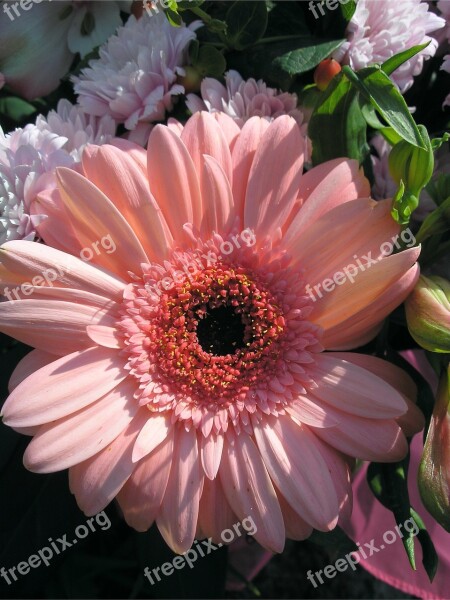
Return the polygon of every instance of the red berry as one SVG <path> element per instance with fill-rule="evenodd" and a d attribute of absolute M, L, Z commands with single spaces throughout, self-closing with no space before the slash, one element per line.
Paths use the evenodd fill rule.
<path fill-rule="evenodd" d="M 341 71 L 341 67 L 339 63 L 331 57 L 320 62 L 316 69 L 314 73 L 314 81 L 318 88 L 322 91 L 326 89 L 333 78 Z"/>

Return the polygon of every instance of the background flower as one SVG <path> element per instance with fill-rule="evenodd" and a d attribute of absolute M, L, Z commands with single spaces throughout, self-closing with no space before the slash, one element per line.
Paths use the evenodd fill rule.
<path fill-rule="evenodd" d="M 418 55 L 409 60 L 393 73 L 391 77 L 403 93 L 413 85 L 413 77 L 419 74 L 422 70 L 424 60 L 434 55 L 438 45 L 435 39 L 426 35 L 445 26 L 445 21 L 430 11 L 427 3 L 420 0 L 402 0 L 396 3 L 389 0 L 359 0 L 354 14 L 347 27 L 347 41 L 333 54 L 334 58 L 343 64 L 349 64 L 353 69 L 357 70 L 374 63 L 381 63 L 397 53 L 416 45 L 430 42 L 429 46 Z"/>
<path fill-rule="evenodd" d="M 123 123 L 128 130 L 133 131 L 132 139 L 145 143 L 150 129 L 149 123 L 162 120 L 168 110 L 172 109 L 174 96 L 184 93 L 184 87 L 177 83 L 177 75 L 184 75 L 183 67 L 187 61 L 187 49 L 190 41 L 195 38 L 195 31 L 200 25 L 199 21 L 188 26 L 174 27 L 170 25 L 162 12 L 150 18 L 146 16 L 138 20 L 132 15 L 127 22 L 100 50 L 100 59 L 90 61 L 88 68 L 83 69 L 80 76 L 74 78 L 75 90 L 79 97 L 78 101 L 86 113 L 99 116 L 109 114 L 119 123 Z"/>
<path fill-rule="evenodd" d="M 58 86 L 63 75 L 67 73 L 77 52 L 83 57 L 97 45 L 101 43 L 121 25 L 120 10 L 129 9 L 131 2 L 103 1 L 59 0 L 53 3 L 46 1 L 32 4 L 29 10 L 24 11 L 18 6 L 19 17 L 8 3 L 3 3 L 10 11 L 0 11 L 0 67 L 10 88 L 28 99 L 47 95 Z"/>
<path fill-rule="evenodd" d="M 55 185 L 54 175 L 56 166 L 70 166 L 79 161 L 81 151 L 87 143 L 101 144 L 111 139 L 115 132 L 115 122 L 108 116 L 97 118 L 85 115 L 80 107 L 74 106 L 66 100 L 60 100 L 56 111 L 51 111 L 46 118 L 40 115 L 34 123 L 5 135 L 0 127 L 0 242 L 22 238 L 33 239 L 37 225 L 43 221 L 44 214 L 30 214 L 33 201 L 38 193 Z"/>

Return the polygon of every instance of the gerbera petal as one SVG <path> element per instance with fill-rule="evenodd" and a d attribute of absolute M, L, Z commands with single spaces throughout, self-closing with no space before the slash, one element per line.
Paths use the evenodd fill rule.
<path fill-rule="evenodd" d="M 275 552 L 282 552 L 285 541 L 285 531 L 281 511 L 275 491 L 261 457 L 254 443 L 248 435 L 244 434 L 237 436 L 230 433 L 228 435 L 222 457 L 222 461 L 219 471 L 225 495 L 234 513 L 242 520 L 249 516 L 253 518 L 256 528 L 255 539 L 265 547 Z"/>
<path fill-rule="evenodd" d="M 233 182 L 233 174 L 231 156 L 229 146 L 223 130 L 213 115 L 206 112 L 198 112 L 191 117 L 187 122 L 182 133 L 181 138 L 189 152 L 195 166 L 200 181 L 202 176 L 203 155 L 208 155 L 214 158 L 220 165 L 231 186 Z"/>
<path fill-rule="evenodd" d="M 321 164 L 311 170 L 302 177 L 298 192 L 298 196 L 301 206 L 291 226 L 298 236 L 305 228 L 310 227 L 319 217 L 335 207 L 349 201 L 359 198 L 368 198 L 370 194 L 370 184 L 358 162 L 352 159 L 338 158 Z"/>
<path fill-rule="evenodd" d="M 138 462 L 140 459 L 149 454 L 160 444 L 165 440 L 168 435 L 171 428 L 170 415 L 166 413 L 160 414 L 152 414 L 150 413 L 148 418 L 137 438 L 133 451 L 132 458 L 133 462 Z"/>
<path fill-rule="evenodd" d="M 201 472 L 196 431 L 192 428 L 189 432 L 183 427 L 179 427 L 176 432 L 171 470 L 161 509 L 156 521 L 160 532 L 167 543 L 175 552 L 180 553 L 186 552 L 191 546 L 194 540 L 197 524 L 200 498 L 203 484 L 203 476 Z"/>
<path fill-rule="evenodd" d="M 286 531 L 286 537 L 293 540 L 301 541 L 306 539 L 313 533 L 313 527 L 303 519 L 299 515 L 290 505 L 281 493 L 277 489 L 277 495 L 281 508 Z"/>
<path fill-rule="evenodd" d="M 106 312 L 95 307 L 75 304 L 70 302 L 41 300 L 36 299 L 0 303 L 0 326 L 2 331 L 29 345 L 61 356 L 91 347 L 93 343 L 86 333 L 86 327 L 91 324 L 98 324 L 114 322 Z"/>
<path fill-rule="evenodd" d="M 402 396 L 396 389 L 379 377 L 359 366 L 340 358 L 338 353 L 332 354 L 324 353 L 316 357 L 314 372 L 314 380 L 317 385 L 315 389 L 310 391 L 310 395 L 316 396 L 338 409 L 351 414 L 362 416 L 366 418 L 383 419 L 398 417 L 406 412 L 407 406 Z"/>
<path fill-rule="evenodd" d="M 150 136 L 148 146 L 148 168 L 151 192 L 155 198 L 167 222 L 174 240 L 181 244 L 184 240 L 183 225 L 187 223 L 199 224 L 201 219 L 201 196 L 198 178 L 193 161 L 180 137 L 165 127 L 157 125 L 153 130 Z"/>
<path fill-rule="evenodd" d="M 335 487 L 320 450 L 321 442 L 305 427 L 294 423 L 290 417 L 286 417 L 255 424 L 254 428 L 257 444 L 270 475 L 277 487 L 283 491 L 283 495 L 292 507 L 313 527 L 322 531 L 328 531 L 336 525 L 339 511 Z"/>
<path fill-rule="evenodd" d="M 304 139 L 296 122 L 292 117 L 282 116 L 273 121 L 263 135 L 251 166 L 246 194 L 244 213 L 244 226 L 254 229 L 257 234 L 261 236 L 282 226 L 288 217 L 296 201 L 301 177 L 304 155 Z"/>
<path fill-rule="evenodd" d="M 202 436 L 200 445 L 202 465 L 207 478 L 211 480 L 215 480 L 220 465 L 224 442 L 224 438 L 222 434 L 216 434 L 212 433 L 207 436 Z"/>
<path fill-rule="evenodd" d="M 145 457 L 135 468 L 134 472 L 118 494 L 117 499 L 122 510 L 127 523 L 139 532 L 147 531 L 155 520 L 159 512 L 166 490 L 173 459 L 174 438 L 173 429 L 164 441 L 150 454 Z"/>
<path fill-rule="evenodd" d="M 36 284 L 58 287 L 66 287 L 84 290 L 112 299 L 121 300 L 126 285 L 124 279 L 75 257 L 50 247 L 33 242 L 20 240 L 8 242 L 0 247 L 0 260 L 3 266 L 15 275 L 20 275 L 25 282 L 33 283 L 33 276 L 40 277 L 43 281 Z"/>
<path fill-rule="evenodd" d="M 71 492 L 75 495 L 79 507 L 88 516 L 94 515 L 105 508 L 116 496 L 136 467 L 131 458 L 133 446 L 138 434 L 148 417 L 148 411 L 144 408 L 138 412 L 129 425 L 107 446 L 96 455 L 80 463 L 73 466 L 69 469 L 69 481 Z"/>
<path fill-rule="evenodd" d="M 299 395 L 286 407 L 287 412 L 297 419 L 297 420 L 306 425 L 311 425 L 317 427 L 333 427 L 338 422 L 324 409 L 315 403 L 312 399 L 305 396 Z"/>
<path fill-rule="evenodd" d="M 418 275 L 415 264 L 420 252 L 420 248 L 410 248 L 400 253 L 386 257 L 362 272 L 358 271 L 354 277 L 347 278 L 342 285 L 338 286 L 329 293 L 324 294 L 314 302 L 310 320 L 324 329 L 324 347 L 331 349 L 345 349 L 343 340 L 350 337 L 347 328 L 352 328 L 351 336 L 362 335 L 365 330 L 369 330 L 404 300 L 411 290 Z"/>
<path fill-rule="evenodd" d="M 32 350 L 18 363 L 11 376 L 8 385 L 8 389 L 10 393 L 24 380 L 38 370 L 56 360 L 55 355 L 42 350 Z"/>
<path fill-rule="evenodd" d="M 336 427 L 325 430 L 315 428 L 314 433 L 328 444 L 349 456 L 365 460 L 380 462 L 394 462 L 400 460 L 406 455 L 408 448 L 407 442 L 400 428 L 393 420 L 385 419 L 375 420 L 347 415 Z M 324 436 L 322 431 L 327 431 Z"/>
<path fill-rule="evenodd" d="M 204 482 L 202 494 L 200 501 L 198 524 L 204 537 L 211 538 L 214 543 L 223 543 L 221 533 L 227 529 L 231 528 L 238 521 L 225 497 L 220 478 L 212 480 L 206 478 Z"/>
<path fill-rule="evenodd" d="M 269 121 L 260 117 L 251 117 L 244 125 L 232 151 L 233 177 L 233 194 L 236 214 L 239 216 L 242 223 L 244 220 L 244 207 L 249 175 L 256 151 L 260 145 L 263 135 L 269 126 Z"/>
<path fill-rule="evenodd" d="M 96 402 L 65 418 L 42 426 L 28 446 L 24 455 L 24 464 L 31 471 L 39 473 L 47 473 L 66 469 L 93 456 L 111 443 L 125 428 L 130 423 L 139 408 L 133 396 L 136 385 L 133 381 L 125 380 L 112 391 Z"/>
<path fill-rule="evenodd" d="M 65 356 L 41 368 L 21 382 L 7 399 L 2 410 L 3 421 L 11 427 L 25 427 L 44 424 L 59 419 L 77 411 L 94 402 L 115 388 L 129 374 L 124 368 L 125 361 L 117 353 L 107 349 L 95 347 L 90 349 Z M 102 372 L 102 378 L 98 377 L 98 372 Z"/>
<path fill-rule="evenodd" d="M 97 243 L 97 250 L 102 239 L 113 240 L 107 250 L 98 252 L 92 251 L 92 261 L 116 273 L 140 272 L 140 263 L 148 263 L 148 258 L 137 236 L 116 207 L 102 192 L 85 177 L 73 170 L 60 166 L 57 170 L 57 176 L 64 205 L 73 221 L 77 238 L 84 247 L 90 248 Z"/>
<path fill-rule="evenodd" d="M 212 237 L 213 232 L 219 232 L 224 235 L 230 231 L 235 219 L 234 203 L 229 181 L 219 163 L 212 157 L 205 155 L 204 157 L 202 184 L 203 212 L 203 217 L 200 230 L 204 239 L 208 239 Z"/>
<path fill-rule="evenodd" d="M 143 172 L 142 167 L 136 160 L 132 152 L 117 148 L 112 145 L 106 144 L 102 146 L 87 146 L 83 153 L 82 162 L 85 175 L 92 182 L 111 200 L 135 232 L 146 253 L 151 259 L 160 261 L 168 255 L 173 243 L 173 239 L 161 210 L 150 193 L 147 175 Z"/>

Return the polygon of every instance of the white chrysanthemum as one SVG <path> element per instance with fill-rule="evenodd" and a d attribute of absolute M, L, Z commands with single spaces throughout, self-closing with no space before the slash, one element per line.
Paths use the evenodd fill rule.
<path fill-rule="evenodd" d="M 334 58 L 343 64 L 349 64 L 353 69 L 357 70 L 374 63 L 381 63 L 392 56 L 413 46 L 430 42 L 427 48 L 404 64 L 392 74 L 392 78 L 403 92 L 410 88 L 413 82 L 413 77 L 421 73 L 424 59 L 434 56 L 438 44 L 436 40 L 427 34 L 442 28 L 445 24 L 444 20 L 428 10 L 428 4 L 419 0 L 402 0 L 397 2 L 390 0 L 359 0 L 354 14 L 347 27 L 347 40 L 334 54 Z"/>
<path fill-rule="evenodd" d="M 86 113 L 98 116 L 108 114 L 131 131 L 139 127 L 149 129 L 148 124 L 163 119 L 167 110 L 173 107 L 173 97 L 184 92 L 184 87 L 177 83 L 177 76 L 185 74 L 183 67 L 187 60 L 187 49 L 190 41 L 196 37 L 194 32 L 200 25 L 199 21 L 188 26 L 174 27 L 169 24 L 164 14 L 161 13 L 150 18 L 143 17 L 138 20 L 132 15 L 125 25 L 118 30 L 99 51 L 100 58 L 90 61 L 89 67 L 84 69 L 79 77 L 74 77 L 75 90 L 79 97 L 79 102 Z"/>
<path fill-rule="evenodd" d="M 442 16 L 446 22 L 446 26 L 444 32 L 443 32 L 448 42 L 450 42 L 450 0 L 439 0 L 437 4 L 437 8 L 438 8 Z"/>
<path fill-rule="evenodd" d="M 211 113 L 224 113 L 233 118 L 240 127 L 251 117 L 257 116 L 272 120 L 282 115 L 290 115 L 297 121 L 307 141 L 305 159 L 308 163 L 311 152 L 310 141 L 307 137 L 307 126 L 302 112 L 298 107 L 297 95 L 293 93 L 282 92 L 270 87 L 262 80 L 256 81 L 253 77 L 245 81 L 237 71 L 231 70 L 225 74 L 225 85 L 213 78 L 205 78 L 201 84 L 201 98 L 195 94 L 188 94 L 186 104 L 192 113 L 205 110 Z"/>
<path fill-rule="evenodd" d="M 30 124 L 22 129 L 17 129 L 6 135 L 0 130 L 0 244 L 10 240 L 26 238 L 34 239 L 36 227 L 45 215 L 30 215 L 31 203 L 42 190 L 53 185 L 54 171 L 57 166 L 71 166 L 80 160 L 81 151 L 87 143 L 103 144 L 109 141 L 115 132 L 115 122 L 108 116 L 100 119 L 84 115 L 80 107 L 73 106 L 66 100 L 60 100 L 56 111 L 51 111 L 46 119 L 41 114 L 34 124 Z"/>

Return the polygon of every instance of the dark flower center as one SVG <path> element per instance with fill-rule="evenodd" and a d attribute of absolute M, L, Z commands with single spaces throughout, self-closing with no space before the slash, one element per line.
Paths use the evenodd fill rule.
<path fill-rule="evenodd" d="M 198 321 L 197 330 L 197 335 L 199 343 L 204 351 L 217 356 L 223 356 L 234 353 L 238 349 L 244 348 L 246 344 L 244 340 L 245 326 L 240 315 L 235 313 L 235 308 L 231 306 L 222 306 L 218 308 L 209 309 L 205 316 Z"/>

